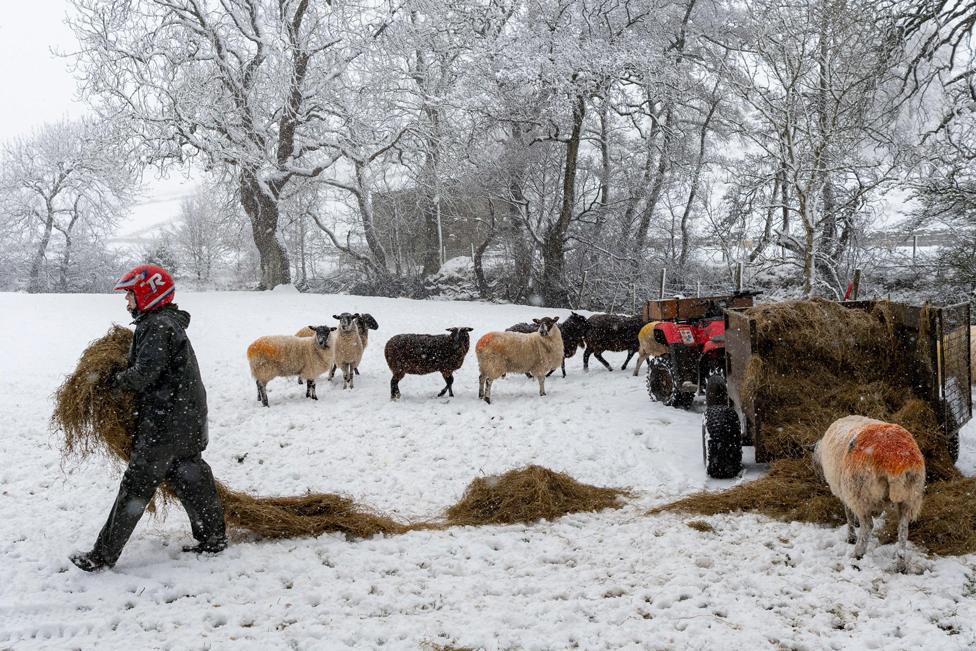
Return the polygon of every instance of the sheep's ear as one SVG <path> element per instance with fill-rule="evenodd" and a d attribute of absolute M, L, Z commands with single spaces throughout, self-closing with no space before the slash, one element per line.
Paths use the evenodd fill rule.
<path fill-rule="evenodd" d="M 533 318 L 532 321 L 533 323 L 538 324 L 540 323 L 539 319 L 537 319 Z"/>
<path fill-rule="evenodd" d="M 469 332 L 473 331 L 473 328 L 469 327 L 464 327 L 460 329 L 465 332 Z"/>
<path fill-rule="evenodd" d="M 317 328 L 318 327 L 310 325 L 306 327 L 314 332 Z"/>
<path fill-rule="evenodd" d="M 332 317 L 334 319 L 339 320 L 340 318 L 339 316 L 334 314 Z"/>
<path fill-rule="evenodd" d="M 457 330 L 457 328 L 446 328 L 445 330 L 449 332 L 455 333 Z"/>
<path fill-rule="evenodd" d="M 555 316 L 557 317 L 553 318 L 552 323 L 554 324 L 559 321 L 560 317 L 559 316 Z"/>
<path fill-rule="evenodd" d="M 329 331 L 331 332 L 337 330 L 337 327 L 329 327 Z"/>

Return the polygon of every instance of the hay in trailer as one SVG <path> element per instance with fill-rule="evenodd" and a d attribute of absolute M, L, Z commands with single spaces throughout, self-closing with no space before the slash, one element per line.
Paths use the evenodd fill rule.
<path fill-rule="evenodd" d="M 442 521 L 404 523 L 375 512 L 342 495 L 313 493 L 298 496 L 258 497 L 230 489 L 217 480 L 217 491 L 224 508 L 227 525 L 234 529 L 243 529 L 267 538 L 286 538 L 338 532 L 355 537 L 404 533 L 408 531 L 438 529 L 453 525 L 505 524 L 555 518 L 573 512 L 619 507 L 618 497 L 628 495 L 625 490 L 593 487 L 576 481 L 567 475 L 536 466 L 530 466 L 493 478 L 480 478 L 471 483 L 459 503 L 450 508 Z M 76 369 L 56 391 L 52 426 L 63 433 L 62 458 L 85 458 L 100 453 L 118 462 L 127 463 L 131 455 L 135 418 L 133 394 L 110 389 L 108 383 L 112 374 L 126 367 L 132 332 L 115 325 L 107 335 L 91 343 L 83 353 Z M 167 499 L 176 499 L 164 483 L 158 494 Z"/>
<path fill-rule="evenodd" d="M 745 312 L 756 322 L 756 345 L 748 365 L 742 393 L 744 401 L 753 403 L 762 421 L 762 444 L 773 459 L 804 457 L 833 421 L 853 413 L 903 425 L 915 436 L 926 460 L 929 481 L 961 477 L 952 462 L 938 419 L 914 388 L 920 377 L 928 377 L 929 351 L 916 349 L 929 339 L 923 331 L 917 343 L 897 330 L 889 302 L 879 301 L 871 311 L 847 308 L 836 302 L 817 299 L 806 301 L 790 301 L 753 307 Z M 928 323 L 923 310 L 922 324 Z"/>
<path fill-rule="evenodd" d="M 622 506 L 619 498 L 629 496 L 629 492 L 623 489 L 598 487 L 578 482 L 568 475 L 535 465 L 530 465 L 523 468 L 512 470 L 501 475 L 478 478 L 470 483 L 459 502 L 446 511 L 446 520 L 451 525 L 468 526 L 494 524 L 530 523 L 542 519 L 551 520 L 570 513 L 595 511 Z"/>

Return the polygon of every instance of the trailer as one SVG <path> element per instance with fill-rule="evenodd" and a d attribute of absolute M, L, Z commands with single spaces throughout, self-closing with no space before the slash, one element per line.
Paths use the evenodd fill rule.
<path fill-rule="evenodd" d="M 903 349 L 901 353 L 915 355 L 921 350 L 929 361 L 916 367 L 910 382 L 917 397 L 927 402 L 936 414 L 952 460 L 958 459 L 960 428 L 972 418 L 970 351 L 970 305 L 966 303 L 945 307 L 908 305 L 888 302 L 886 308 L 893 321 L 895 340 Z M 703 459 L 709 476 L 719 478 L 735 477 L 742 469 L 742 445 L 754 445 L 756 462 L 764 463 L 774 460 L 765 443 L 764 409 L 776 407 L 759 404 L 743 392 L 749 360 L 762 337 L 759 324 L 742 308 L 732 307 L 724 311 L 723 373 L 714 374 L 707 378 L 705 411 L 702 426 Z M 841 303 L 848 309 L 872 311 L 878 301 L 851 301 Z"/>

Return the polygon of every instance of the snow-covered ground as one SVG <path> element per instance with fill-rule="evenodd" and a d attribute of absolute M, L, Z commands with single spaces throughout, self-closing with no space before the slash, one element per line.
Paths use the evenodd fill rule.
<path fill-rule="evenodd" d="M 567 379 L 552 376 L 541 399 L 532 380 L 512 376 L 495 384 L 493 406 L 477 401 L 477 364 L 472 350 L 455 383 L 455 399 L 434 397 L 443 384 L 438 374 L 401 381 L 402 401 L 392 404 L 382 348 L 388 337 L 399 332 L 441 332 L 449 326 L 474 326 L 473 336 L 553 311 L 530 307 L 283 293 L 178 293 L 178 303 L 194 315 L 189 329 L 209 392 L 211 445 L 205 454 L 217 477 L 236 488 L 262 494 L 298 494 L 308 490 L 340 492 L 399 517 L 430 516 L 456 501 L 471 478 L 534 463 L 567 472 L 585 483 L 633 487 L 639 496 L 620 511 L 578 515 L 527 526 L 465 528 L 352 541 L 337 535 L 274 542 L 239 539 L 221 556 L 200 558 L 178 551 L 190 538 L 185 515 L 174 507 L 163 521 L 144 517 L 115 569 L 89 576 L 69 563 L 67 553 L 90 547 L 115 496 L 119 471 L 103 459 L 63 468 L 48 424 L 52 393 L 89 341 L 104 334 L 111 322 L 127 323 L 121 295 L 0 296 L 0 648 L 215 648 L 418 649 L 441 645 L 494 649 L 970 649 L 976 647 L 976 557 L 927 558 L 915 552 L 915 574 L 893 574 L 893 548 L 873 544 L 864 560 L 853 567 L 842 530 L 775 522 L 752 516 L 705 517 L 715 530 L 704 534 L 685 525 L 692 516 L 644 516 L 647 507 L 692 491 L 732 484 L 706 479 L 701 463 L 700 415 L 650 403 L 641 378 L 595 366 L 584 376 L 579 355 L 569 362 Z M 307 401 L 295 380 L 277 380 L 269 385 L 270 410 L 259 407 L 243 353 L 252 338 L 327 322 L 341 311 L 369 311 L 378 321 L 353 391 L 321 381 L 318 402 Z M 968 474 L 976 467 L 976 429 L 964 430 L 961 466 Z M 608 355 L 619 369 L 623 354 Z"/>

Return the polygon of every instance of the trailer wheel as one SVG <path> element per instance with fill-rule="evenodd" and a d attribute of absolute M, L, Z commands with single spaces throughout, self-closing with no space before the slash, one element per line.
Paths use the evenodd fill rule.
<path fill-rule="evenodd" d="M 654 358 L 649 365 L 646 380 L 648 392 L 652 400 L 660 402 L 667 406 L 689 409 L 694 400 L 695 393 L 680 390 L 680 382 L 672 358 L 668 353 Z"/>
<path fill-rule="evenodd" d="M 706 390 L 706 409 L 703 416 L 702 431 L 703 461 L 709 477 L 724 479 L 735 477 L 742 471 L 742 444 L 740 423 L 735 409 L 728 404 L 725 380 L 724 376 L 716 375 L 709 378 Z"/>

